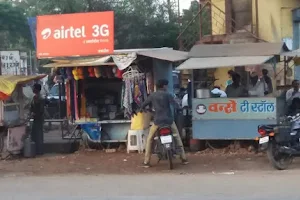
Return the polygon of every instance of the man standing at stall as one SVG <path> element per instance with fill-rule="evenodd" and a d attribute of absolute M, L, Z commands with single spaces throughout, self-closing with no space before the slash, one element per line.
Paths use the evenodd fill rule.
<path fill-rule="evenodd" d="M 267 89 L 266 89 L 264 94 L 267 95 L 271 95 L 273 92 L 273 86 L 272 81 L 268 74 L 268 70 L 266 69 L 262 69 L 263 79 L 267 85 Z"/>
<path fill-rule="evenodd" d="M 33 116 L 33 121 L 31 135 L 31 139 L 35 142 L 36 146 L 36 151 L 37 155 L 42 155 L 43 153 L 43 141 L 44 137 L 43 133 L 44 113 L 44 99 L 42 98 L 40 93 L 41 89 L 41 85 L 36 83 L 35 85 L 34 83 L 33 90 L 34 96 L 31 104 L 31 108 L 30 110 L 32 118 Z"/>
<path fill-rule="evenodd" d="M 300 98 L 300 92 L 299 81 L 297 80 L 293 80 L 292 83 L 292 88 L 287 91 L 286 94 L 286 101 L 288 105 L 292 105 L 291 104 L 294 98 Z"/>
<path fill-rule="evenodd" d="M 160 126 L 166 126 L 166 125 L 170 126 L 174 137 L 176 139 L 178 147 L 181 148 L 181 156 L 182 164 L 188 164 L 183 146 L 182 140 L 181 139 L 176 125 L 174 121 L 171 109 L 171 104 L 178 108 L 179 106 L 172 96 L 172 95 L 167 92 L 168 80 L 158 80 L 157 87 L 157 91 L 151 94 L 142 105 L 141 108 L 143 111 L 147 106 L 151 104 L 154 111 L 154 123 L 151 127 L 149 133 L 146 144 L 146 149 L 145 158 L 143 166 L 147 168 L 150 167 L 151 150 L 152 144 L 155 134 Z"/>
<path fill-rule="evenodd" d="M 225 90 L 227 97 L 231 98 L 246 97 L 248 96 L 248 92 L 246 88 L 242 85 L 241 84 L 241 79 L 240 75 L 236 73 L 232 77 L 232 84 L 228 85 Z"/>

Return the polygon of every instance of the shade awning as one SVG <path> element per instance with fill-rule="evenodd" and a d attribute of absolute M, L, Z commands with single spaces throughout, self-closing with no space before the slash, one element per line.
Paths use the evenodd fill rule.
<path fill-rule="evenodd" d="M 191 58 L 186 61 L 177 67 L 176 70 L 201 69 L 204 69 L 217 68 L 235 66 L 257 65 L 258 65 L 266 62 L 272 58 L 274 56 L 239 56 L 237 57 L 219 57 L 199 58 Z"/>
<path fill-rule="evenodd" d="M 104 57 L 87 58 L 81 59 L 69 59 L 71 60 L 66 59 L 56 60 L 52 60 L 55 62 L 43 66 L 43 67 L 48 68 L 67 67 L 73 67 L 88 66 L 92 66 L 111 65 L 116 65 L 113 63 L 107 63 L 107 61 L 111 59 L 111 56 L 106 56 Z"/>
<path fill-rule="evenodd" d="M 157 59 L 162 60 L 173 62 L 183 61 L 187 59 L 188 59 L 188 52 L 174 50 L 172 49 L 158 49 L 160 50 L 156 50 L 140 51 L 136 53 L 139 55 L 144 56 Z"/>
<path fill-rule="evenodd" d="M 281 56 L 294 57 L 300 57 L 300 49 L 298 49 L 288 52 L 284 52 L 280 54 Z"/>
<path fill-rule="evenodd" d="M 29 76 L 21 75 L 1 75 L 0 78 L 0 100 L 6 100 L 13 92 L 18 84 L 25 84 L 29 82 L 34 80 L 38 80 L 43 78 L 47 75 L 33 75 Z"/>
<path fill-rule="evenodd" d="M 117 66 L 121 70 L 123 70 L 129 66 L 137 57 L 137 55 L 143 56 L 151 58 L 173 62 L 183 61 L 188 59 L 188 52 L 174 50 L 171 48 L 155 48 L 151 49 L 141 49 L 115 50 L 114 54 L 108 56 L 100 57 L 72 58 L 59 58 L 51 60 L 55 62 L 42 66 L 48 68 L 71 67 L 78 67 L 99 66 Z"/>
<path fill-rule="evenodd" d="M 188 54 L 189 58 L 195 58 L 218 57 L 225 57 L 246 56 L 270 56 L 279 55 L 284 52 L 287 52 L 288 50 L 287 46 L 283 43 L 243 43 L 239 44 L 199 44 L 194 46 Z"/>

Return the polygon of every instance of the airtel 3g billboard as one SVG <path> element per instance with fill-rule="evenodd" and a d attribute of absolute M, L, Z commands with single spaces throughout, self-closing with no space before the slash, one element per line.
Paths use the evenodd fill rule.
<path fill-rule="evenodd" d="M 113 54 L 114 48 L 114 14 L 111 10 L 107 12 L 77 13 L 73 14 L 52 15 L 38 16 L 37 19 L 37 30 L 36 34 L 37 42 L 37 57 L 40 58 L 59 57 L 68 56 L 78 56 L 101 55 Z"/>

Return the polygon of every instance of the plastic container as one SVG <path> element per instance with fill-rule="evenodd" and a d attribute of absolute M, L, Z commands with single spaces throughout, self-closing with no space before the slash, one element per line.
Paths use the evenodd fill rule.
<path fill-rule="evenodd" d="M 26 158 L 32 158 L 36 156 L 36 146 L 35 142 L 31 141 L 31 139 L 32 138 L 28 137 L 24 140 L 24 147 L 23 156 Z"/>

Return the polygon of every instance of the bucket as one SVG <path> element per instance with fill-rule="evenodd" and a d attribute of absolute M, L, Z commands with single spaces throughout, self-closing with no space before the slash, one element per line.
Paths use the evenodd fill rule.
<path fill-rule="evenodd" d="M 190 139 L 189 142 L 190 147 L 190 151 L 195 152 L 201 151 L 200 150 L 200 140 L 196 139 Z"/>

